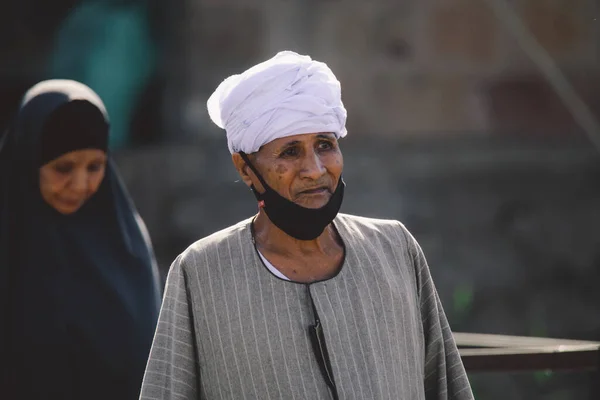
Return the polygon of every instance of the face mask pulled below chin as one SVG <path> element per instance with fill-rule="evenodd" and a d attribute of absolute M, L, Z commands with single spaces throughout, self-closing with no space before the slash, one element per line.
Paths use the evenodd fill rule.
<path fill-rule="evenodd" d="M 290 236 L 298 240 L 302 240 L 307 241 L 316 239 L 333 220 L 337 215 L 341 207 L 344 194 L 345 184 L 341 176 L 335 190 L 327 204 L 320 208 L 315 209 L 303 207 L 287 199 L 279 194 L 268 185 L 247 158 L 246 154 L 240 153 L 244 160 L 256 175 L 265 189 L 265 193 L 259 193 L 252 185 L 252 190 L 259 203 L 273 224 Z"/>

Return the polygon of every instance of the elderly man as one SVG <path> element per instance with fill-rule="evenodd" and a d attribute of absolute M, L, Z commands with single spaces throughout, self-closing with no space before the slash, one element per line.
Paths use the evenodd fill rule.
<path fill-rule="evenodd" d="M 209 116 L 220 127 L 225 129 L 233 162 L 244 183 L 250 187 L 259 202 L 259 214 L 194 243 L 174 261 L 170 269 L 160 317 L 142 387 L 141 399 L 392 399 L 418 400 L 473 399 L 469 383 L 424 257 L 417 242 L 400 222 L 338 214 L 344 194 L 343 159 L 337 140 L 345 136 L 346 113 L 341 98 L 339 82 L 325 64 L 286 50 L 240 74 L 225 79 L 208 101 Z"/>

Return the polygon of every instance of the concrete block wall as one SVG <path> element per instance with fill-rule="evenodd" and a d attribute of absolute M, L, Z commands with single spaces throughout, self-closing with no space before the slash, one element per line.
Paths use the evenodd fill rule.
<path fill-rule="evenodd" d="M 372 217 L 397 219 L 405 223 L 423 248 L 452 327 L 457 331 L 600 340 L 600 293 L 597 289 L 600 263 L 600 157 L 585 139 L 566 137 L 517 140 L 513 138 L 476 135 L 447 136 L 377 140 L 357 135 L 343 140 L 347 189 L 342 211 Z M 254 197 L 236 175 L 223 137 L 192 145 L 131 151 L 118 154 L 117 163 L 151 235 L 164 274 L 175 257 L 195 240 L 252 215 L 257 211 Z M 597 376 L 580 372 L 571 374 L 474 374 L 472 378 L 480 400 L 537 399 L 589 399 L 590 384 Z"/>
<path fill-rule="evenodd" d="M 218 134 L 206 115 L 205 101 L 220 80 L 272 55 L 281 49 L 291 49 L 308 54 L 329 64 L 342 83 L 344 101 L 349 111 L 348 127 L 351 131 L 363 135 L 395 135 L 402 132 L 437 133 L 544 130 L 565 120 L 552 121 L 552 116 L 566 114 L 565 109 L 513 33 L 514 29 L 495 13 L 491 0 L 407 0 L 400 2 L 381 0 L 329 0 L 313 1 L 283 0 L 225 1 L 197 0 L 184 3 L 185 17 L 173 26 L 182 41 L 180 62 L 172 66 L 171 85 L 177 88 L 167 104 L 165 124 L 174 132 L 166 140 L 194 140 L 201 136 Z M 573 83 L 584 99 L 598 112 L 600 75 L 598 4 L 593 0 L 502 0 L 516 13 L 525 28 L 542 46 Z M 576 131 L 576 124 L 566 117 L 565 127 Z M 529 110 L 530 123 L 522 122 L 523 109 Z"/>
<path fill-rule="evenodd" d="M 595 286 L 599 276 L 600 168 L 597 153 L 581 135 L 580 129 L 510 29 L 484 0 L 322 0 L 318 1 L 282 0 L 192 0 L 182 3 L 181 18 L 173 23 L 173 62 L 167 65 L 169 87 L 164 112 L 167 148 L 119 154 L 119 165 L 153 236 L 163 269 L 192 241 L 255 213 L 253 197 L 238 179 L 230 163 L 223 133 L 210 122 L 204 103 L 220 81 L 285 48 L 302 52 L 328 63 L 342 82 L 343 98 L 349 113 L 349 137 L 344 143 L 348 189 L 343 211 L 370 216 L 401 219 L 423 246 L 454 330 L 600 340 L 599 299 Z M 600 117 L 599 4 L 593 0 L 503 0 L 513 8 L 526 28 L 551 56 L 595 114 Z M 484 374 L 471 377 L 479 400 L 532 399 L 590 399 L 589 382 L 598 377 L 586 374 Z"/>

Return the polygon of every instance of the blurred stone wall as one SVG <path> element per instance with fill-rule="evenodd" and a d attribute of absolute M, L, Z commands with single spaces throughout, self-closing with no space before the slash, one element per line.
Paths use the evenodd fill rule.
<path fill-rule="evenodd" d="M 416 139 L 403 137 L 375 141 L 359 135 L 341 141 L 345 159 L 346 196 L 341 211 L 361 215 L 402 220 L 423 247 L 452 327 L 456 331 L 557 337 L 600 340 L 600 292 L 597 288 L 600 274 L 600 156 L 583 138 L 563 137 L 524 140 L 499 136 L 463 135 L 456 137 L 441 136 Z M 192 146 L 178 146 L 119 153 L 117 162 L 141 214 L 148 226 L 164 274 L 174 258 L 195 240 L 250 216 L 257 211 L 253 195 L 238 178 L 231 162 L 224 137 Z M 475 374 L 471 376 L 479 400 L 532 399 L 590 399 L 590 383 L 599 377 L 586 373 L 546 375 L 543 371 L 538 374 Z"/>
<path fill-rule="evenodd" d="M 231 164 L 223 133 L 209 121 L 204 103 L 221 80 L 287 48 L 329 63 L 342 83 L 344 101 L 348 109 L 349 137 L 342 142 L 346 163 L 345 178 L 348 185 L 343 212 L 402 220 L 422 244 L 453 330 L 600 340 L 600 293 L 597 289 L 600 273 L 600 158 L 529 56 L 485 0 L 192 0 L 177 2 L 150 2 L 161 23 L 160 41 L 162 49 L 157 67 L 161 91 L 150 93 L 140 106 L 139 135 L 162 129 L 163 137 L 152 146 L 119 151 L 115 158 L 150 232 L 164 275 L 171 261 L 193 241 L 257 212 L 253 196 L 239 180 Z M 524 24 L 563 71 L 582 98 L 598 118 L 600 107 L 599 4 L 594 0 L 500 0 L 512 5 Z M 27 19 L 14 19 L 7 10 L 19 7 L 5 2 L 0 17 L 6 33 L 0 43 L 0 83 L 3 90 L 1 120 L 5 121 L 23 90 L 42 75 L 52 37 L 39 6 L 29 8 Z M 549 374 L 542 372 L 534 374 L 471 374 L 477 400 L 584 400 L 600 398 L 590 393 L 590 381 L 600 378 L 587 373 Z M 161 103 L 162 127 L 158 124 L 147 101 Z"/>
<path fill-rule="evenodd" d="M 208 118 L 205 101 L 221 80 L 285 49 L 296 50 L 328 63 L 341 81 L 350 134 L 342 144 L 346 160 L 345 176 L 348 186 L 343 212 L 402 220 L 423 246 L 454 331 L 561 337 L 600 340 L 600 296 L 596 288 L 600 272 L 600 187 L 600 158 L 557 95 L 507 25 L 494 13 L 487 0 L 190 0 L 182 3 L 170 25 L 171 39 L 168 56 L 163 60 L 167 86 L 163 107 L 166 147 L 119 154 L 119 162 L 133 195 L 151 231 L 164 269 L 181 250 L 198 238 L 250 216 L 257 210 L 250 191 L 238 180 L 227 152 L 224 135 Z M 527 29 L 545 49 L 595 115 L 600 116 L 600 98 L 598 2 L 592 0 L 499 0 L 511 5 Z M 478 400 L 591 399 L 590 382 L 600 378 L 584 372 L 568 374 L 539 372 L 534 374 L 476 374 L 471 377 Z"/>
<path fill-rule="evenodd" d="M 165 103 L 166 124 L 172 131 L 171 140 L 193 140 L 203 136 L 220 134 L 207 118 L 204 102 L 221 80 L 285 49 L 296 50 L 328 63 L 342 82 L 343 98 L 349 112 L 348 126 L 351 133 L 364 135 L 393 135 L 399 132 L 435 133 L 509 131 L 545 134 L 577 130 L 576 124 L 514 35 L 514 28 L 503 22 L 489 5 L 493 1 L 510 4 L 528 31 L 543 47 L 569 78 L 582 97 L 596 111 L 600 110 L 599 40 L 598 2 L 594 0 L 334 0 L 223 0 L 194 0 L 185 3 L 182 18 L 173 22 L 174 56 L 167 61 L 170 66 L 171 97 Z"/>

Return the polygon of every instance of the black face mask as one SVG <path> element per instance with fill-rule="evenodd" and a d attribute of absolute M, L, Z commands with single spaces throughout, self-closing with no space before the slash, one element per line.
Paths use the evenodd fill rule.
<path fill-rule="evenodd" d="M 342 203 L 344 192 L 345 184 L 342 178 L 340 178 L 336 189 L 326 205 L 318 209 L 314 209 L 303 207 L 287 199 L 268 186 L 262 177 L 250 162 L 246 154 L 240 151 L 241 156 L 258 178 L 265 190 L 265 193 L 259 193 L 252 184 L 251 188 L 260 205 L 274 225 L 290 236 L 298 240 L 315 240 L 333 220 L 338 213 Z"/>

